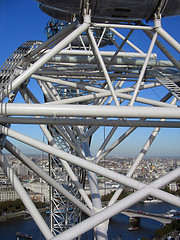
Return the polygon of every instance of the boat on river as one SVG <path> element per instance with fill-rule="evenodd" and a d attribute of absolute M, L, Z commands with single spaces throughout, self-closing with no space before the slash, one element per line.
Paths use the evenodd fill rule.
<path fill-rule="evenodd" d="M 139 229 L 141 227 L 130 227 L 129 226 L 128 231 L 134 231 Z"/>
<path fill-rule="evenodd" d="M 33 239 L 33 237 L 31 235 L 25 234 L 18 232 L 16 233 L 17 239 Z"/>

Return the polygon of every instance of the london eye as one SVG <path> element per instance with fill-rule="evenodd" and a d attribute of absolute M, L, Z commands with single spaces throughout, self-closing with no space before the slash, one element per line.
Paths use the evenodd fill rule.
<path fill-rule="evenodd" d="M 99 240 L 108 238 L 108 227 L 111 218 L 149 196 L 153 197 L 180 207 L 180 198 L 163 190 L 166 185 L 180 177 L 180 168 L 178 167 L 150 182 L 142 182 L 134 179 L 133 175 L 155 141 L 161 133 L 162 129 L 180 129 L 180 80 L 179 76 L 180 64 L 176 56 L 180 53 L 180 44 L 168 33 L 163 28 L 161 22 L 163 18 L 180 15 L 180 0 L 155 0 L 148 1 L 98 0 L 38 0 L 37 5 L 42 11 L 51 17 L 45 29 L 47 41 L 28 41 L 19 46 L 5 62 L 0 69 L 0 96 L 1 102 L 0 115 L 0 142 L 1 152 L 0 165 L 6 175 L 39 228 L 46 239 L 81 239 L 89 231 L 93 231 L 93 238 Z M 50 226 L 48 226 L 30 198 L 7 160 L 2 150 L 6 150 L 27 166 L 50 186 Z M 125 175 L 103 165 L 104 159 L 113 153 L 119 146 L 127 144 L 129 138 L 136 135 L 140 129 L 144 129 L 143 145 L 134 154 L 134 160 Z M 18 148 L 11 139 L 18 141 L 48 154 L 49 173 L 46 172 Z M 117 188 L 109 202 L 104 206 L 102 199 L 100 178 L 105 178 L 117 184 Z M 46 141 L 40 141 L 29 136 L 24 132 L 13 130 L 12 125 L 29 126 L 38 125 Z M 133 191 L 128 197 L 118 200 L 125 186 Z M 132 151 L 137 144 L 136 139 L 130 147 Z M 38 87 L 35 92 L 32 87 L 35 83 Z M 156 52 L 157 48 L 160 53 L 160 58 Z M 122 157 L 120 150 L 117 156 Z M 17 96 L 21 95 L 21 101 Z M 142 40 L 145 46 L 142 47 Z"/>

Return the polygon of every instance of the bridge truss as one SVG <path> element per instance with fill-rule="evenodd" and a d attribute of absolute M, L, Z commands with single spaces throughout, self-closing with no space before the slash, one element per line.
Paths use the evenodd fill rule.
<path fill-rule="evenodd" d="M 180 83 L 179 76 L 180 64 L 165 47 L 162 42 L 165 40 L 175 51 L 180 52 L 180 45 L 161 26 L 161 18 L 155 17 L 153 25 L 146 25 L 141 22 L 132 22 L 117 24 L 109 24 L 91 22 L 90 14 L 85 11 L 83 23 L 74 22 L 43 43 L 34 41 L 26 42 L 14 52 L 1 68 L 0 76 L 1 82 L 1 89 L 0 93 L 1 105 L 0 113 L 1 149 L 6 149 L 31 169 L 51 186 L 51 228 L 47 225 L 30 199 L 2 152 L 0 162 L 1 166 L 46 239 L 76 239 L 93 228 L 96 239 L 108 239 L 107 231 L 110 218 L 150 195 L 179 207 L 180 207 L 180 198 L 160 190 L 172 181 L 180 177 L 180 167 L 149 184 L 142 183 L 133 179 L 133 174 L 162 128 L 179 128 L 180 109 L 178 104 L 180 99 Z M 152 132 L 145 142 L 131 167 L 125 176 L 100 165 L 102 160 L 123 142 L 128 141 L 128 137 L 140 128 L 151 128 Z M 49 154 L 50 164 L 50 175 L 46 173 L 11 142 L 11 138 L 19 141 Z M 120 185 L 106 207 L 102 206 L 101 198 L 98 181 L 99 176 L 105 177 Z M 12 129 L 9 124 L 34 124 L 39 125 L 48 143 L 42 142 Z M 132 40 L 137 31 L 144 34 L 142 39 L 147 45 L 146 50 L 142 50 L 141 41 L 135 45 Z M 125 185 L 135 191 L 123 200 L 117 200 Z M 101 135 L 99 145 L 96 154 L 91 154 L 91 146 L 95 140 L 95 134 Z M 158 48 L 169 60 L 158 60 L 153 48 Z M 106 125 L 110 129 L 106 137 L 102 130 Z M 103 49 L 100 44 L 104 39 L 109 44 Z M 15 102 L 19 94 L 23 97 L 24 102 Z M 152 92 L 160 92 L 164 95 L 160 99 Z M 39 87 L 39 93 L 32 88 L 36 83 Z M 78 48 L 74 47 L 73 41 L 78 39 Z M 100 35 L 93 34 L 97 29 L 101 29 Z M 88 217 L 81 221 L 82 212 Z M 84 40 L 84 31 L 87 35 L 88 43 Z M 44 97 L 44 101 L 38 99 L 41 93 Z M 86 192 L 88 187 L 91 198 Z"/>

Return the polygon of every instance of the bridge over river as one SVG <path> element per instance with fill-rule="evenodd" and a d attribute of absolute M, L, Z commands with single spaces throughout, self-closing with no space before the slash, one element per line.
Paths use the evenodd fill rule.
<path fill-rule="evenodd" d="M 123 214 L 130 217 L 131 218 L 135 218 L 142 217 L 152 219 L 160 222 L 164 224 L 168 224 L 172 222 L 173 220 L 177 220 L 176 219 L 172 214 L 167 215 L 169 214 L 158 214 L 145 212 L 139 211 L 128 209 L 127 210 L 120 212 Z"/>

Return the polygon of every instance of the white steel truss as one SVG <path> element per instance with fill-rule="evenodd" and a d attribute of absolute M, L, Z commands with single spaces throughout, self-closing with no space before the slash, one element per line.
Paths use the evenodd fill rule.
<path fill-rule="evenodd" d="M 83 24 L 75 21 L 45 42 L 28 42 L 19 47 L 3 65 L 0 73 L 1 87 L 0 96 L 1 102 L 0 115 L 1 149 L 5 148 L 31 169 L 52 187 L 51 206 L 51 231 L 27 195 L 2 153 L 0 161 L 1 166 L 44 235 L 46 239 L 76 239 L 93 228 L 96 239 L 108 239 L 107 231 L 110 218 L 150 195 L 180 207 L 180 201 L 178 197 L 161 190 L 164 186 L 180 177 L 180 167 L 174 170 L 149 184 L 142 183 L 132 178 L 133 174 L 150 147 L 162 127 L 179 128 L 180 111 L 179 106 L 180 94 L 179 63 L 163 45 L 159 39 L 159 35 L 178 52 L 180 52 L 180 44 L 161 28 L 161 19 L 155 16 L 154 25 L 146 25 L 141 22 L 133 22 L 118 24 L 105 24 L 91 22 L 90 14 L 85 14 Z M 153 127 L 152 132 L 137 156 L 135 161 L 125 176 L 100 165 L 102 160 L 140 127 Z M 50 158 L 50 175 L 46 173 L 19 150 L 5 137 L 10 137 L 49 154 Z M 119 187 L 105 208 L 102 204 L 98 183 L 98 176 L 105 177 L 119 184 Z M 48 142 L 48 144 L 11 129 L 9 124 L 35 124 L 39 125 Z M 105 126 L 109 126 L 111 129 L 106 137 L 102 137 L 102 142 L 94 157 L 90 150 L 94 134 Z M 146 53 L 141 50 L 141 43 L 137 47 L 131 40 L 136 31 L 144 32 L 144 38 L 148 45 Z M 40 102 L 30 87 L 30 82 L 36 82 L 39 86 L 44 97 L 44 102 Z M 117 200 L 125 185 L 135 191 L 123 200 Z M 157 60 L 157 56 L 153 51 L 155 45 L 165 54 L 168 60 Z M 148 92 L 163 89 L 163 97 L 158 98 Z M 115 131 L 122 127 L 123 132 L 114 140 Z M 18 93 L 22 95 L 24 102 L 15 103 Z M 81 212 L 87 215 L 86 219 L 81 221 Z M 91 199 L 85 192 L 89 188 Z M 102 52 L 101 45 L 106 45 Z M 77 38 L 80 44 L 76 47 Z M 126 30 L 126 35 L 121 34 Z"/>

